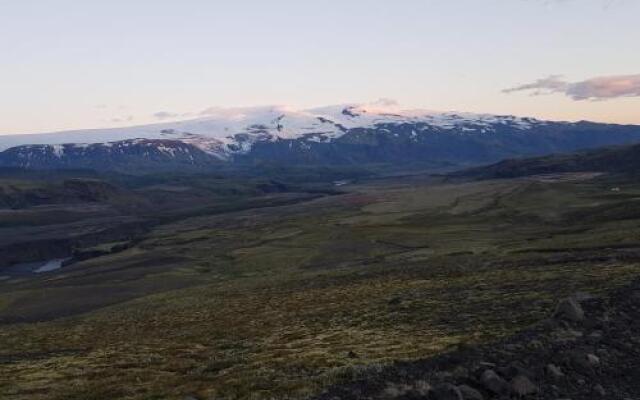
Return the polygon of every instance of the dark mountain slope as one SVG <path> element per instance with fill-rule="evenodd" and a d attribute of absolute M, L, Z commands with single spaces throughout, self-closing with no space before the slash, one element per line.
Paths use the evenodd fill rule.
<path fill-rule="evenodd" d="M 640 144 L 620 147 L 607 148 L 570 154 L 566 154 L 524 159 L 510 159 L 488 166 L 470 169 L 453 174 L 455 176 L 489 179 L 494 178 L 506 178 L 535 175 L 572 172 L 599 172 L 636 175 L 640 173 Z"/>
<path fill-rule="evenodd" d="M 190 144 L 174 140 L 142 139 L 131 139 L 118 142 L 91 144 L 35 145 L 27 145 L 10 148 L 0 154 L 0 166 L 34 169 L 80 169 L 111 170 L 132 173 L 180 169 L 193 171 L 210 169 L 220 163 L 217 158 Z"/>
<path fill-rule="evenodd" d="M 465 127 L 459 129 L 447 130 L 422 123 L 381 124 L 373 128 L 354 128 L 340 138 L 326 142 L 318 142 L 305 139 L 280 140 L 256 142 L 249 153 L 235 155 L 234 160 L 239 163 L 251 163 L 274 161 L 286 164 L 335 164 L 356 165 L 366 163 L 388 163 L 399 165 L 422 163 L 429 165 L 469 165 L 495 162 L 508 157 L 533 156 L 562 152 L 568 152 L 610 145 L 627 144 L 640 141 L 640 127 L 581 122 L 576 124 L 554 123 L 533 126 L 525 131 L 509 125 L 496 125 L 491 132 L 481 133 L 476 129 Z"/>
<path fill-rule="evenodd" d="M 286 134 L 275 128 L 251 126 L 247 133 L 234 133 L 231 129 L 225 138 L 172 130 L 154 131 L 152 126 L 143 132 L 136 130 L 130 132 L 125 128 L 116 136 L 121 137 L 131 134 L 164 135 L 167 139 L 131 139 L 91 144 L 28 144 L 10 148 L 0 153 L 0 167 L 17 167 L 35 169 L 84 169 L 109 170 L 122 172 L 193 171 L 218 170 L 223 164 L 231 166 L 258 166 L 266 164 L 285 166 L 361 166 L 371 164 L 385 165 L 389 168 L 402 169 L 413 166 L 431 168 L 487 164 L 514 157 L 525 157 L 577 151 L 605 146 L 640 143 L 640 126 L 604 124 L 585 122 L 574 123 L 542 121 L 504 116 L 484 116 L 466 117 L 453 114 L 432 119 L 404 117 L 391 118 L 384 115 L 362 121 L 354 117 L 349 128 L 333 122 L 330 126 L 291 126 Z M 83 140 L 91 140 L 91 132 L 87 132 Z M 41 137 L 51 142 L 53 135 Z M 39 137 L 22 137 L 23 141 Z M 330 128 L 334 130 L 327 132 L 317 131 Z"/>

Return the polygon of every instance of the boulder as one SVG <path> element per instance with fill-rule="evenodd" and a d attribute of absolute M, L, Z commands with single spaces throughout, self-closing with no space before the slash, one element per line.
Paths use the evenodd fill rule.
<path fill-rule="evenodd" d="M 411 391 L 413 388 L 405 384 L 390 384 L 382 391 L 382 398 L 387 399 L 396 399 L 401 397 L 405 395 Z"/>
<path fill-rule="evenodd" d="M 557 366 L 553 364 L 548 364 L 545 369 L 548 376 L 553 379 L 556 380 L 563 378 L 565 376 L 561 369 Z"/>
<path fill-rule="evenodd" d="M 432 389 L 431 385 L 427 382 L 423 380 L 418 380 L 420 381 L 416 381 L 413 385 L 412 393 L 414 393 L 419 396 L 425 397 L 428 396 Z"/>
<path fill-rule="evenodd" d="M 600 358 L 597 356 L 593 354 L 587 354 L 586 357 L 589 364 L 594 367 L 599 365 L 600 363 Z"/>
<path fill-rule="evenodd" d="M 430 398 L 436 400 L 464 400 L 461 392 L 457 386 L 450 384 L 441 384 L 434 387 L 430 393 Z"/>
<path fill-rule="evenodd" d="M 510 387 L 508 383 L 493 370 L 489 369 L 484 371 L 480 379 L 481 382 L 486 389 L 491 392 L 497 394 L 505 394 L 510 391 Z"/>
<path fill-rule="evenodd" d="M 530 379 L 524 375 L 517 375 L 511 382 L 511 390 L 516 394 L 520 396 L 525 396 L 537 393 L 538 391 L 538 387 L 530 381 Z"/>
<path fill-rule="evenodd" d="M 573 298 L 566 298 L 568 299 L 561 300 L 558 305 L 554 316 L 560 319 L 564 319 L 575 322 L 579 322 L 583 321 L 585 317 L 584 312 L 579 302 Z"/>
<path fill-rule="evenodd" d="M 588 302 L 596 299 L 596 296 L 593 295 L 589 293 L 583 292 L 577 292 L 571 297 L 577 301 L 577 302 L 582 303 Z"/>
<path fill-rule="evenodd" d="M 484 400 L 484 398 L 482 394 L 477 390 L 467 385 L 459 385 L 458 388 L 464 400 Z"/>
<path fill-rule="evenodd" d="M 571 364 L 578 372 L 585 373 L 591 371 L 600 364 L 600 359 L 596 355 L 579 351 L 571 352 L 570 359 Z"/>

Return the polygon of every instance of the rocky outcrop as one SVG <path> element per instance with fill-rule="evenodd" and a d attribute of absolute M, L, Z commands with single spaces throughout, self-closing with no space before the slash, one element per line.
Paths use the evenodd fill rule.
<path fill-rule="evenodd" d="M 640 399 L 640 281 L 605 298 L 596 298 L 581 293 L 561 301 L 550 318 L 506 340 L 473 348 L 466 348 L 430 359 L 413 362 L 399 363 L 360 381 L 334 387 L 317 398 L 323 400 L 372 399 L 389 398 L 389 393 L 396 393 L 395 399 L 415 400 L 458 399 L 469 400 L 512 399 L 563 399 L 582 400 L 605 399 Z M 389 387 L 403 387 L 402 391 L 390 392 L 384 390 Z M 417 381 L 421 389 L 417 390 Z"/>

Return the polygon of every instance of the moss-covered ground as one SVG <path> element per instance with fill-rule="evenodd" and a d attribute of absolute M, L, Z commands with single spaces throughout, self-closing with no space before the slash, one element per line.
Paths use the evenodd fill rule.
<path fill-rule="evenodd" d="M 296 204 L 190 217 L 155 227 L 132 247 L 122 252 L 85 261 L 49 275 L 0 281 L 0 399 L 181 399 L 188 395 L 203 399 L 260 399 L 303 398 L 390 362 L 427 357 L 459 345 L 478 343 L 511 334 L 545 316 L 558 298 L 577 291 L 602 292 L 623 285 L 640 275 L 640 185 L 630 182 L 614 192 L 604 178 L 529 179 L 460 183 L 439 183 L 413 178 L 349 186 L 347 193 Z"/>

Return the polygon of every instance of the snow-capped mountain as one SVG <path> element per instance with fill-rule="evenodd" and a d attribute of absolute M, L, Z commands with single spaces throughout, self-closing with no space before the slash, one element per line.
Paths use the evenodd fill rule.
<path fill-rule="evenodd" d="M 568 151 L 605 145 L 630 143 L 640 140 L 640 127 L 589 123 L 554 122 L 510 116 L 417 110 L 406 110 L 390 104 L 350 104 L 303 110 L 280 106 L 245 108 L 216 108 L 207 110 L 205 116 L 195 119 L 132 127 L 24 135 L 0 136 L 0 165 L 38 168 L 91 166 L 97 168 L 121 163 L 126 154 L 127 161 L 148 159 L 156 164 L 172 160 L 182 164 L 201 165 L 219 161 L 253 163 L 258 162 L 334 164 L 374 163 L 476 163 L 497 161 L 501 158 Z M 102 159 L 99 164 L 89 160 Z"/>
<path fill-rule="evenodd" d="M 36 169 L 104 169 L 113 169 L 134 172 L 138 169 L 145 171 L 152 170 L 169 170 L 179 168 L 199 169 L 208 167 L 220 162 L 217 158 L 192 145 L 180 141 L 161 139 L 128 139 L 114 142 L 87 144 L 80 144 L 26 145 L 13 147 L 0 153 L 0 165 Z"/>
<path fill-rule="evenodd" d="M 484 114 L 456 113 L 442 113 L 424 110 L 404 110 L 393 107 L 379 107 L 364 105 L 339 105 L 308 110 L 298 110 L 283 106 L 273 106 L 249 108 L 209 109 L 206 117 L 190 120 L 131 127 L 60 132 L 44 134 L 0 136 L 0 150 L 24 144 L 52 144 L 56 145 L 72 143 L 85 144 L 106 143 L 135 138 L 179 140 L 193 145 L 222 159 L 226 159 L 235 154 L 249 152 L 254 142 L 301 139 L 317 142 L 327 142 L 338 138 L 355 128 L 372 128 L 381 124 L 423 123 L 426 127 L 450 131 L 461 130 L 465 132 L 487 133 L 493 131 L 498 124 L 524 130 L 545 122 L 532 119 Z"/>

